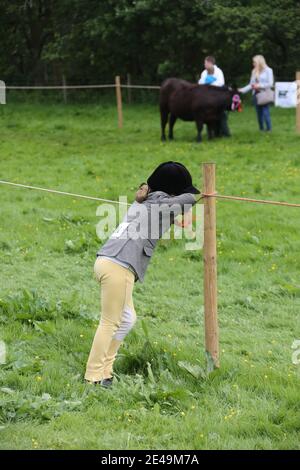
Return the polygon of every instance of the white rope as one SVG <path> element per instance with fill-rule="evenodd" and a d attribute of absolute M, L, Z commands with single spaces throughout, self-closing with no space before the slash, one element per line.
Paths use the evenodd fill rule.
<path fill-rule="evenodd" d="M 92 89 L 115 88 L 117 84 L 107 84 L 105 85 L 64 85 L 66 86 L 60 85 L 38 86 L 10 86 L 0 87 L 0 89 L 4 88 L 14 90 L 53 90 L 76 89 Z M 160 89 L 160 86 L 144 85 L 130 85 L 120 84 L 121 88 L 144 89 Z"/>
<path fill-rule="evenodd" d="M 64 85 L 36 86 L 6 86 L 6 89 L 10 89 L 19 90 L 17 89 L 32 90 L 36 89 L 40 90 L 49 89 L 49 90 L 54 89 L 77 89 L 104 88 L 115 88 L 116 84 L 108 84 L 104 85 L 70 85 L 62 86 Z"/>
<path fill-rule="evenodd" d="M 29 189 L 42 191 L 46 192 L 51 193 L 68 196 L 97 201 L 113 203 L 121 205 L 126 205 L 128 206 L 131 205 L 125 202 L 112 200 L 108 199 L 89 196 L 73 193 L 66 192 L 57 190 L 44 188 L 35 186 L 26 185 L 18 183 L 9 182 L 9 181 L 0 180 L 0 184 L 8 185 L 13 186 Z"/>
<path fill-rule="evenodd" d="M 160 89 L 160 86 L 144 85 L 121 85 L 121 88 L 127 88 L 144 89 Z"/>

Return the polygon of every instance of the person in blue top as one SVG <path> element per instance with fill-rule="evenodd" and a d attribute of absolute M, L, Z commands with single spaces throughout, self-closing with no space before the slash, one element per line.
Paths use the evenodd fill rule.
<path fill-rule="evenodd" d="M 253 103 L 256 108 L 257 116 L 260 131 L 271 131 L 272 127 L 269 104 L 262 105 L 258 105 L 257 100 L 257 94 L 264 90 L 270 89 L 274 84 L 274 80 L 273 71 L 267 64 L 264 57 L 261 55 L 257 55 L 253 57 L 253 69 L 251 75 L 249 84 L 244 87 L 238 89 L 239 93 L 246 93 L 252 90 Z"/>
<path fill-rule="evenodd" d="M 216 59 L 212 56 L 207 56 L 204 61 L 204 66 L 205 68 L 201 74 L 200 78 L 198 82 L 200 85 L 205 84 L 219 87 L 223 87 L 225 84 L 224 75 L 221 69 L 216 65 Z M 224 136 L 229 137 L 230 133 L 228 125 L 228 115 L 226 111 L 222 115 L 221 124 L 220 122 L 221 130 L 221 135 Z"/>

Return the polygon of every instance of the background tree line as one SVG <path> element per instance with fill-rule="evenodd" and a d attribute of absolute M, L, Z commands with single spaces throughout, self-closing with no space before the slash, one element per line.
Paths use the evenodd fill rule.
<path fill-rule="evenodd" d="M 205 55 L 214 54 L 225 73 L 228 82 L 248 79 L 251 67 L 251 56 L 261 52 L 273 68 L 277 79 L 294 79 L 296 69 L 300 67 L 300 2 L 296 0 L 214 0 L 12 0 L 0 0 L 0 78 L 8 84 L 60 84 L 64 73 L 69 84 L 111 83 L 116 73 L 124 77 L 129 73 L 134 83 L 156 84 L 169 75 L 194 80 L 199 76 Z"/>

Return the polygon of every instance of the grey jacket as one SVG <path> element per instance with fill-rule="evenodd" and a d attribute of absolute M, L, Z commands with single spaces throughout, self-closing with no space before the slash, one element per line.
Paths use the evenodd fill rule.
<path fill-rule="evenodd" d="M 130 207 L 122 222 L 119 226 L 98 252 L 96 256 L 102 256 L 113 257 L 122 262 L 129 264 L 134 270 L 138 279 L 142 282 L 157 242 L 173 223 L 175 217 L 181 213 L 187 212 L 197 201 L 197 195 L 186 193 L 179 196 L 170 196 L 162 191 L 157 191 L 149 194 L 148 198 L 142 203 L 134 202 Z"/>
<path fill-rule="evenodd" d="M 242 88 L 240 88 L 240 92 L 242 93 L 246 93 L 251 90 L 252 90 L 252 94 L 255 94 L 256 92 L 252 87 L 253 84 L 257 83 L 259 84 L 261 89 L 263 90 L 271 88 L 274 84 L 274 81 L 273 70 L 269 67 L 268 66 L 259 74 L 258 81 L 253 74 L 251 75 L 249 84 Z"/>

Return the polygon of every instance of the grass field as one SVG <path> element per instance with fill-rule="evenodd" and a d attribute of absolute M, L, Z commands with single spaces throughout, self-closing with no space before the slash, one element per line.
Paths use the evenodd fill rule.
<path fill-rule="evenodd" d="M 100 243 L 95 233 L 97 203 L 22 189 L 0 186 L 0 250 L 1 262 L 0 337 L 7 345 L 7 363 L 0 366 L 0 448 L 8 449 L 300 449 L 300 367 L 292 363 L 292 342 L 300 338 L 300 237 L 300 209 L 218 201 L 218 277 L 221 359 L 221 369 L 208 376 L 202 369 L 205 365 L 203 329 L 203 273 L 201 252 L 184 250 L 184 241 L 162 241 L 157 248 L 144 283 L 136 285 L 134 297 L 138 321 L 122 349 L 116 364 L 117 382 L 111 391 L 84 385 L 83 379 L 84 368 L 99 315 L 99 291 L 93 276 L 95 253 Z M 272 110 L 274 129 L 272 134 L 259 134 L 253 109 L 249 105 L 243 112 L 230 115 L 233 138 L 196 144 L 194 124 L 180 122 L 175 125 L 175 142 L 160 144 L 159 117 L 155 105 L 136 105 L 124 109 L 124 128 L 118 131 L 115 106 L 85 105 L 36 105 L 18 103 L 0 107 L 0 179 L 115 199 L 121 194 L 132 200 L 136 188 L 160 161 L 174 159 L 185 163 L 201 186 L 201 162 L 214 160 L 217 164 L 217 189 L 221 193 L 300 202 L 300 139 L 295 135 L 294 110 Z"/>

